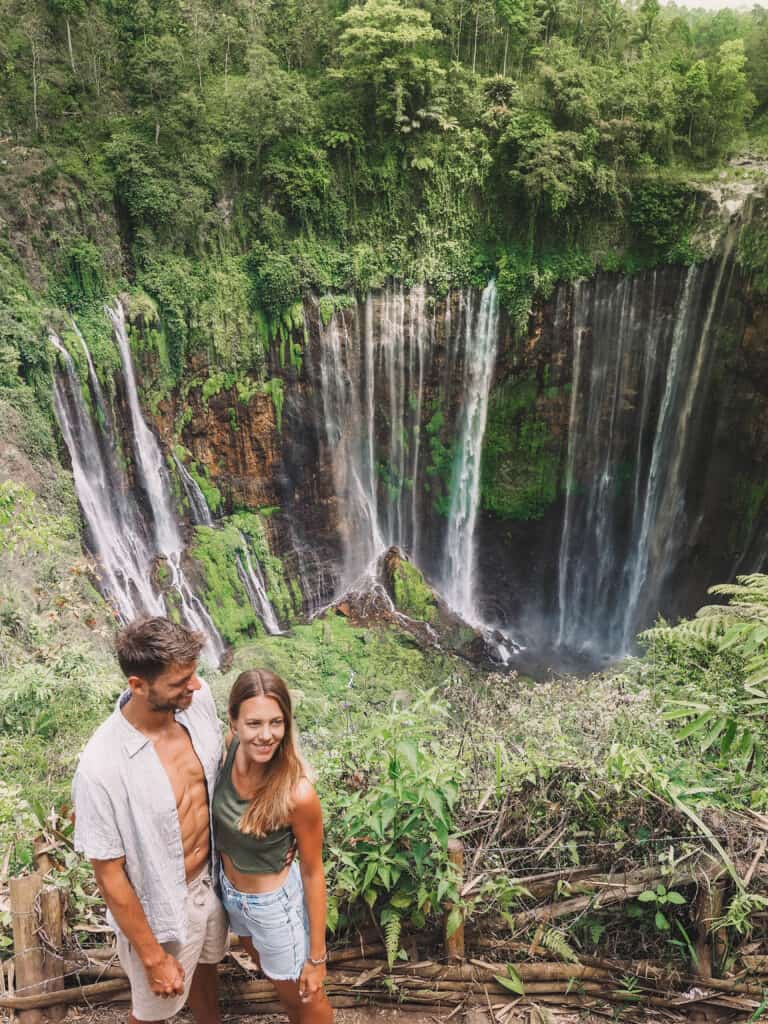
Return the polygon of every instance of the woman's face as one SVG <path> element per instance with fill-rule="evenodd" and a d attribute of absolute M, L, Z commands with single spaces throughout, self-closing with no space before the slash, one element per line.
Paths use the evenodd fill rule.
<path fill-rule="evenodd" d="M 249 698 L 243 701 L 240 706 L 237 719 L 231 723 L 233 732 L 238 736 L 242 750 L 249 762 L 257 764 L 266 764 L 273 756 L 286 731 L 286 722 L 279 703 L 272 697 L 262 695 Z"/>

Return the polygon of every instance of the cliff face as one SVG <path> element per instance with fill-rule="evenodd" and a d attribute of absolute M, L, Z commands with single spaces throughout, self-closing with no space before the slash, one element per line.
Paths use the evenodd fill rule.
<path fill-rule="evenodd" d="M 571 646 L 597 656 L 601 649 L 617 651 L 658 613 L 673 617 L 698 607 L 709 584 L 764 566 L 767 554 L 768 496 L 764 480 L 768 443 L 765 426 L 768 413 L 768 304 L 737 271 L 713 301 L 717 269 L 704 270 L 697 294 L 703 302 L 688 312 L 691 344 L 685 349 L 682 302 L 687 274 L 677 267 L 638 275 L 631 290 L 619 276 L 602 275 L 586 285 L 561 289 L 535 312 L 535 329 L 523 344 L 509 344 L 500 359 L 486 437 L 486 463 L 491 463 L 478 535 L 484 607 L 489 618 L 508 614 L 533 646 L 548 647 L 571 628 Z M 708 352 L 698 369 L 696 360 L 705 330 L 710 336 Z M 614 610 L 633 600 L 634 614 L 625 622 Z M 710 325 L 706 326 L 707 304 L 714 302 Z M 648 327 L 652 322 L 661 328 L 655 339 Z M 639 546 L 645 547 L 644 562 L 637 564 Z M 493 399 L 507 393 L 507 407 Z"/>
<path fill-rule="evenodd" d="M 440 591 L 457 594 L 477 620 L 501 625 L 529 646 L 594 660 L 626 651 L 658 612 L 671 616 L 690 611 L 713 583 L 763 566 L 768 556 L 768 487 L 763 480 L 768 451 L 768 300 L 739 254 L 740 235 L 727 224 L 714 257 L 691 267 L 669 266 L 628 275 L 602 272 L 589 279 L 559 285 L 532 309 L 527 332 L 522 337 L 503 314 L 494 289 L 453 291 L 445 298 L 395 284 L 358 302 L 308 299 L 254 369 L 226 375 L 198 355 L 179 385 L 156 404 L 155 425 L 167 452 L 177 454 L 197 478 L 216 516 L 262 510 L 270 547 L 302 592 L 305 612 L 317 609 L 368 571 L 384 548 L 400 546 Z M 161 372 L 150 345 L 136 349 L 148 387 Z"/>

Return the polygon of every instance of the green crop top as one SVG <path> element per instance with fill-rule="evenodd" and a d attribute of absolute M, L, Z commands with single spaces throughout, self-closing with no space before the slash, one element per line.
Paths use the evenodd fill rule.
<path fill-rule="evenodd" d="M 290 825 L 273 831 L 262 837 L 241 833 L 237 823 L 251 802 L 239 797 L 232 782 L 232 763 L 240 740 L 235 737 L 232 741 L 215 786 L 212 807 L 215 842 L 218 850 L 227 854 L 238 871 L 250 874 L 277 874 L 284 868 L 287 852 L 294 842 L 294 836 Z"/>

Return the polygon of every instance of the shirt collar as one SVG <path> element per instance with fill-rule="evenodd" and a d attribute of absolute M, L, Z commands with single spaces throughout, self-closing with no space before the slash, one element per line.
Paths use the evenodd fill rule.
<path fill-rule="evenodd" d="M 129 687 L 119 695 L 116 705 L 115 713 L 120 722 L 124 734 L 123 745 L 129 757 L 132 758 L 151 741 L 147 736 L 133 726 L 125 717 L 122 710 L 131 698 L 132 694 Z M 186 710 L 180 710 L 175 713 L 175 717 L 189 732 L 189 723 Z"/>

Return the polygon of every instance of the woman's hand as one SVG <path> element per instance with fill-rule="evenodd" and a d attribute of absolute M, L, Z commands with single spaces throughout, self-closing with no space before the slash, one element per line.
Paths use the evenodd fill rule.
<path fill-rule="evenodd" d="M 326 966 L 324 963 L 319 965 L 314 965 L 306 961 L 302 970 L 299 981 L 299 994 L 302 1002 L 308 1002 L 312 1000 L 318 992 L 322 992 L 323 988 L 323 984 L 326 976 Z"/>

